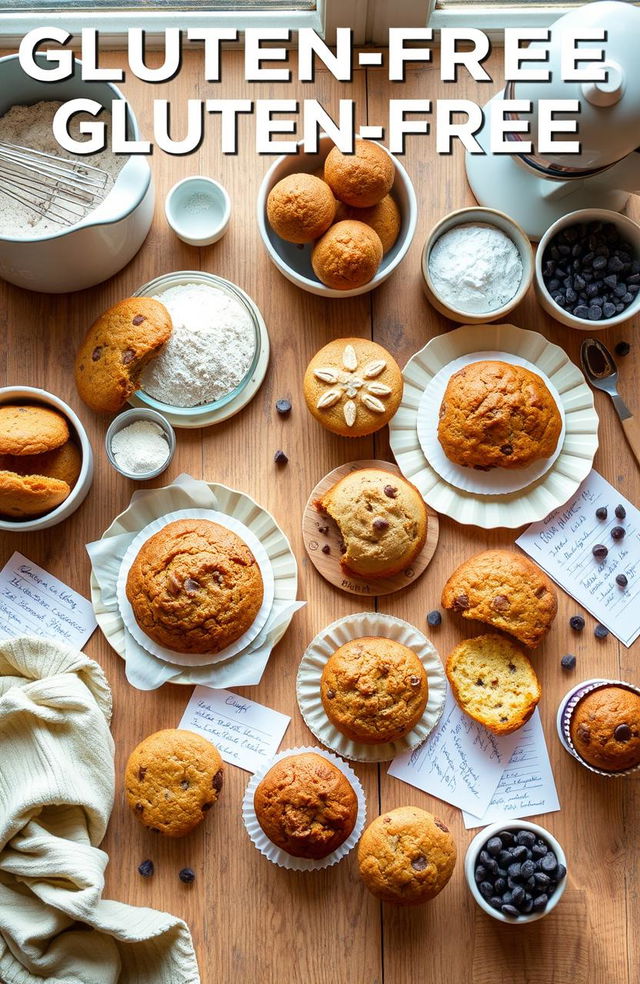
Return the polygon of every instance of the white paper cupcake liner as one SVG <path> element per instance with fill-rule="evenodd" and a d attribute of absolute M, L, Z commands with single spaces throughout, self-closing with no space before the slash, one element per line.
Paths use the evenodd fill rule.
<path fill-rule="evenodd" d="M 640 688 L 625 681 L 602 679 L 594 679 L 583 682 L 570 690 L 561 701 L 557 715 L 557 729 L 562 744 L 566 751 L 580 763 L 583 767 L 596 774 L 608 778 L 616 778 L 629 775 L 640 770 L 640 764 L 629 769 L 618 771 L 607 771 L 596 768 L 584 760 L 577 751 L 571 739 L 570 728 L 573 712 L 583 697 L 589 693 L 607 686 L 619 686 L 640 695 Z"/>
<path fill-rule="evenodd" d="M 505 495 L 522 490 L 541 478 L 548 472 L 561 453 L 566 433 L 565 416 L 561 398 L 555 386 L 540 368 L 520 356 L 500 351 L 481 351 L 464 355 L 440 369 L 428 384 L 421 398 L 417 418 L 417 432 L 421 447 L 430 465 L 444 481 L 463 491 L 483 495 Z M 438 428 L 440 407 L 450 378 L 460 369 L 473 363 L 486 360 L 504 362 L 524 367 L 537 375 L 546 385 L 554 399 L 562 420 L 562 428 L 554 454 L 549 458 L 536 461 L 524 468 L 512 469 L 494 468 L 486 472 L 458 465 L 447 457 L 438 438 Z"/>
<path fill-rule="evenodd" d="M 122 560 L 116 588 L 120 614 L 126 628 L 138 643 L 155 656 L 169 663 L 185 666 L 206 666 L 229 659 L 247 647 L 259 634 L 268 619 L 274 601 L 274 576 L 267 552 L 253 532 L 236 518 L 217 511 L 201 509 L 182 509 L 157 518 L 142 529 L 130 544 Z M 229 529 L 241 538 L 253 553 L 259 566 L 263 582 L 263 598 L 261 606 L 252 625 L 234 642 L 217 653 L 195 654 L 181 653 L 162 646 L 149 637 L 139 626 L 126 594 L 126 584 L 128 575 L 135 558 L 145 542 L 167 525 L 181 519 L 202 519 L 217 523 Z"/>
<path fill-rule="evenodd" d="M 245 791 L 242 807 L 243 822 L 250 838 L 258 850 L 273 863 L 282 868 L 299 871 L 321 870 L 337 863 L 350 852 L 360 839 L 366 820 L 366 801 L 363 788 L 358 778 L 348 764 L 330 752 L 318 747 L 305 746 L 283 750 L 251 777 Z M 294 857 L 271 842 L 260 825 L 254 809 L 254 797 L 257 786 L 274 764 L 287 757 L 304 753 L 315 753 L 330 761 L 346 776 L 353 788 L 357 798 L 357 816 L 354 828 L 349 836 L 340 847 L 324 858 L 317 860 Z"/>
<path fill-rule="evenodd" d="M 388 761 L 422 743 L 436 726 L 443 712 L 446 696 L 446 680 L 444 670 L 437 651 L 425 636 L 410 624 L 396 617 L 373 612 L 362 612 L 339 619 L 322 630 L 307 647 L 300 664 L 297 676 L 297 700 L 304 721 L 318 740 L 346 759 L 370 763 Z M 328 719 L 321 700 L 320 685 L 323 669 L 330 656 L 341 646 L 350 641 L 365 636 L 381 636 L 401 643 L 416 653 L 426 671 L 428 683 L 428 699 L 424 714 L 414 729 L 401 739 L 374 745 L 355 742 L 340 732 Z"/>

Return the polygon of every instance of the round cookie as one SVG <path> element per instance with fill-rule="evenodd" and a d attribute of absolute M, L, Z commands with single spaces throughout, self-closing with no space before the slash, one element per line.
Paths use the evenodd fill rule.
<path fill-rule="evenodd" d="M 380 744 L 397 740 L 410 732 L 422 717 L 427 703 L 428 687 L 426 674 L 421 662 L 413 651 L 395 640 L 377 637 L 363 637 L 349 641 L 333 653 L 325 665 L 321 680 L 321 699 L 328 718 L 339 731 L 353 741 L 368 744 Z"/>
<path fill-rule="evenodd" d="M 263 601 L 263 581 L 257 561 L 246 543 L 232 531 L 216 523 L 201 519 L 182 519 L 168 524 L 144 543 L 133 562 L 127 578 L 126 593 L 138 625 L 152 639 L 160 645 L 181 653 L 218 653 L 241 637 L 254 622 Z"/>
<path fill-rule="evenodd" d="M 197 827 L 217 800 L 223 784 L 223 762 L 217 748 L 207 740 L 188 730 L 166 729 L 149 735 L 130 753 L 125 772 L 125 787 L 128 804 L 137 818 L 144 826 L 173 838 L 182 837 Z"/>
<path fill-rule="evenodd" d="M 330 761 L 315 753 L 301 753 L 288 756 L 275 763 L 259 783 L 254 794 L 254 807 L 259 824 L 271 842 L 292 856 L 319 860 L 332 853 L 349 837 L 356 823 L 358 807 L 356 794 L 344 773 Z"/>
<path fill-rule="evenodd" d="M 311 260 L 314 273 L 323 284 L 336 290 L 348 290 L 360 287 L 370 282 L 376 274 L 383 256 L 383 247 L 379 236 L 371 227 L 362 222 L 348 219 L 332 225 L 313 248 Z"/>
<path fill-rule="evenodd" d="M 309 173 L 301 172 L 282 178 L 270 191 L 267 201 L 267 216 L 270 226 L 276 234 L 286 241 L 298 244 L 308 243 L 320 237 L 330 226 L 334 220 L 336 203 L 328 184 L 319 177 Z"/>
<path fill-rule="evenodd" d="M 5 404 L 0 407 L 0 453 L 20 456 L 39 454 L 57 448 L 69 440 L 69 428 L 66 420 L 62 414 L 55 410 L 37 405 L 13 405 Z"/>
<path fill-rule="evenodd" d="M 358 437 L 368 435 L 382 428 L 395 414 L 401 402 L 403 391 L 402 373 L 395 360 L 386 349 L 369 339 L 357 338 L 334 339 L 317 352 L 306 368 L 303 384 L 304 397 L 309 411 L 326 429 L 341 436 Z"/>
<path fill-rule="evenodd" d="M 66 482 L 44 476 L 34 475 L 23 476 L 10 471 L 0 471 L 0 514 L 18 519 L 36 516 L 49 512 L 61 504 L 68 496 L 71 490 Z"/>
<path fill-rule="evenodd" d="M 336 220 L 343 219 L 353 219 L 363 222 L 371 227 L 379 235 L 383 248 L 383 255 L 386 255 L 396 242 L 401 228 L 401 216 L 397 203 L 391 195 L 387 195 L 378 203 L 368 208 L 355 208 L 341 204 L 336 214 Z"/>
<path fill-rule="evenodd" d="M 361 208 L 366 208 L 377 204 L 389 193 L 394 183 L 395 171 L 393 160 L 379 144 L 356 138 L 353 154 L 345 154 L 336 147 L 331 150 L 326 158 L 324 171 L 325 179 L 338 199 L 349 205 Z"/>
<path fill-rule="evenodd" d="M 81 471 L 82 459 L 80 450 L 73 440 L 69 440 L 59 447 L 51 451 L 35 455 L 0 455 L 0 468 L 21 475 L 45 476 L 63 481 L 73 488 Z"/>
<path fill-rule="evenodd" d="M 589 764 L 595 768 L 607 772 L 620 772 L 640 765 L 640 695 L 629 689 L 611 684 L 593 690 L 580 699 L 572 713 L 569 728 L 571 740 L 576 751 Z"/>
<path fill-rule="evenodd" d="M 417 905 L 433 899 L 444 889 L 454 870 L 457 854 L 455 843 L 446 825 L 428 812 L 414 807 L 401 807 L 378 816 L 364 831 L 358 846 L 358 861 L 361 878 L 369 891 L 380 900 L 401 905 Z"/>
<path fill-rule="evenodd" d="M 171 334 L 173 326 L 169 312 L 163 304 L 149 297 L 133 297 L 121 301 L 102 314 L 92 325 L 78 351 L 75 362 L 75 379 L 79 395 L 87 405 L 98 412 L 116 413 L 138 387 L 141 374 L 148 362 L 158 355 Z"/>

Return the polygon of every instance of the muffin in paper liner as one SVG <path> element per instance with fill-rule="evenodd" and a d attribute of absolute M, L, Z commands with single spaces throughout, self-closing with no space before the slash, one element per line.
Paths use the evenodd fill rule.
<path fill-rule="evenodd" d="M 446 694 L 446 678 L 438 653 L 428 639 L 414 626 L 399 618 L 375 612 L 363 612 L 344 617 L 330 624 L 317 635 L 306 649 L 298 670 L 296 691 L 299 708 L 307 726 L 319 741 L 346 759 L 371 763 L 389 761 L 398 755 L 419 746 L 436 727 L 444 709 Z M 320 695 L 320 686 L 323 669 L 330 656 L 341 646 L 349 641 L 366 636 L 377 636 L 397 641 L 413 651 L 419 658 L 427 675 L 428 695 L 426 708 L 418 724 L 403 738 L 378 744 L 357 743 L 340 732 L 327 717 Z"/>
<path fill-rule="evenodd" d="M 620 686 L 640 695 L 640 688 L 625 681 L 598 678 L 585 681 L 577 685 L 567 693 L 560 703 L 557 714 L 557 728 L 559 737 L 564 749 L 585 768 L 598 775 L 609 778 L 616 778 L 629 775 L 640 770 L 640 764 L 629 769 L 618 771 L 608 771 L 599 769 L 584 760 L 579 754 L 572 742 L 570 732 L 570 727 L 572 715 L 580 701 L 589 693 L 607 686 Z"/>
<path fill-rule="evenodd" d="M 258 850 L 273 863 L 286 869 L 300 871 L 318 870 L 335 865 L 354 848 L 361 836 L 366 820 L 366 801 L 363 788 L 359 780 L 347 763 L 330 752 L 318 747 L 306 746 L 288 749 L 279 753 L 268 763 L 252 776 L 245 790 L 242 807 L 243 822 L 250 838 Z M 346 776 L 355 792 L 357 800 L 357 816 L 355 825 L 350 835 L 339 847 L 324 858 L 316 860 L 296 857 L 276 846 L 267 836 L 260 825 L 254 809 L 254 796 L 257 786 L 274 764 L 287 757 L 305 753 L 316 753 L 332 763 Z"/>

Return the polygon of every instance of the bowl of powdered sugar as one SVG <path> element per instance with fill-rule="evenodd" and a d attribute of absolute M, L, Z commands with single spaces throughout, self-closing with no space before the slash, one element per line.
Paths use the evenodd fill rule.
<path fill-rule="evenodd" d="M 438 222 L 428 237 L 423 251 L 422 266 L 425 293 L 435 309 L 451 320 L 472 324 L 492 322 L 508 315 L 524 297 L 532 282 L 534 271 L 534 258 L 530 241 L 518 224 L 504 213 L 481 206 L 455 210 Z"/>
<path fill-rule="evenodd" d="M 257 391 L 266 371 L 269 349 L 268 334 L 259 310 L 250 298 L 236 285 L 212 274 L 195 271 L 183 271 L 162 276 L 135 291 L 136 296 L 150 296 L 160 301 L 169 311 L 173 324 L 171 336 L 159 355 L 147 364 L 140 379 L 140 388 L 129 401 L 134 405 L 149 407 L 162 413 L 175 427 L 199 427 L 220 421 L 241 409 Z"/>

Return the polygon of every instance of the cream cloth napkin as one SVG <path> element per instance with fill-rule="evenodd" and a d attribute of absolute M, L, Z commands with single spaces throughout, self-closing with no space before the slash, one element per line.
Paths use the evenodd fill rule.
<path fill-rule="evenodd" d="M 113 740 L 110 733 L 111 693 L 101 668 L 82 653 L 55 642 L 31 637 L 0 643 L 0 981 L 4 984 L 145 984 L 199 984 L 200 979 L 189 931 L 185 923 L 170 914 L 101 899 L 108 856 L 97 847 L 103 839 L 113 803 L 114 785 Z"/>

